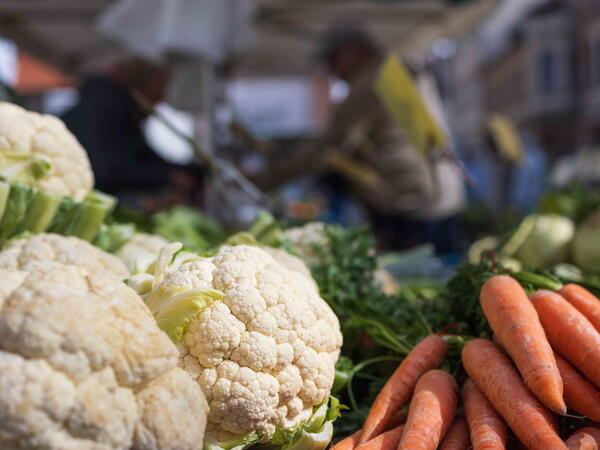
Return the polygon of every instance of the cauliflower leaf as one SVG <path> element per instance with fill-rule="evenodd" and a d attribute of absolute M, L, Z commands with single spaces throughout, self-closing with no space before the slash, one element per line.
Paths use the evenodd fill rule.
<path fill-rule="evenodd" d="M 171 285 L 162 286 L 149 295 L 146 302 L 154 316 L 159 327 L 175 342 L 179 341 L 185 332 L 186 326 L 206 308 L 214 303 L 223 299 L 224 294 L 218 290 L 212 289 L 189 289 L 183 286 Z"/>
<path fill-rule="evenodd" d="M 21 226 L 27 216 L 28 211 L 36 192 L 34 189 L 23 185 L 12 185 L 9 192 L 2 217 L 0 221 L 0 241 L 3 241 L 22 231 Z"/>
<path fill-rule="evenodd" d="M 7 181 L 31 186 L 35 186 L 38 179 L 44 177 L 52 172 L 52 166 L 47 160 L 36 157 L 30 154 L 14 151 L 16 152 L 0 152 L 0 176 Z"/>
<path fill-rule="evenodd" d="M 324 450 L 331 441 L 333 434 L 333 423 L 341 414 L 340 410 L 348 408 L 341 404 L 337 398 L 331 396 L 322 403 L 314 408 L 313 415 L 304 423 L 294 428 L 285 430 L 277 428 L 272 437 L 265 445 L 269 448 L 275 447 L 279 450 Z M 256 432 L 252 432 L 235 439 L 223 442 L 205 442 L 204 450 L 244 450 L 258 444 L 263 444 L 261 435 Z"/>
<path fill-rule="evenodd" d="M 260 434 L 254 431 L 240 437 L 228 441 L 215 443 L 216 442 L 205 441 L 204 446 L 204 450 L 243 450 L 256 444 L 260 442 L 262 438 Z"/>

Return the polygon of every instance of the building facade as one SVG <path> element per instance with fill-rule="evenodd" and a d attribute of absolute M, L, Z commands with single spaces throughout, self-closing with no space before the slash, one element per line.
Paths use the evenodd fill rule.
<path fill-rule="evenodd" d="M 456 87 L 455 99 L 449 101 L 451 116 L 455 117 L 456 137 L 459 142 L 470 134 L 469 140 L 483 132 L 484 119 L 477 124 L 468 118 L 477 101 L 469 97 L 477 93 L 481 94 L 479 106 L 483 118 L 492 113 L 501 113 L 511 118 L 522 131 L 532 132 L 539 144 L 552 159 L 573 151 L 583 145 L 600 144 L 600 0 L 550 0 L 537 5 L 509 26 L 502 42 L 491 51 L 485 45 L 484 40 L 475 40 L 466 54 L 460 47 L 453 62 Z M 468 122 L 471 127 L 466 133 L 464 122 Z M 469 75 L 465 83 L 465 70 Z"/>

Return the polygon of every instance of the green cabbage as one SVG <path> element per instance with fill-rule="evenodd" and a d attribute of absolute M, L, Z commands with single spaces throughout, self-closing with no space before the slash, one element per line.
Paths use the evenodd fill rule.
<path fill-rule="evenodd" d="M 124 244 L 132 238 L 136 231 L 135 225 L 130 223 L 122 224 L 117 222 L 109 224 L 102 224 L 99 229 L 94 239 L 93 244 L 97 247 L 109 253 L 113 253 L 120 249 Z"/>
<path fill-rule="evenodd" d="M 149 232 L 159 235 L 172 242 L 181 242 L 184 247 L 200 252 L 205 252 L 215 246 L 226 238 L 226 233 L 219 223 L 197 210 L 182 206 L 178 206 L 170 210 L 159 212 L 152 217 L 152 225 Z"/>
<path fill-rule="evenodd" d="M 575 233 L 575 226 L 572 220 L 564 216 L 553 214 L 535 214 L 526 217 L 517 230 L 500 251 L 502 255 L 517 258 L 525 267 L 537 269 L 544 269 L 568 260 L 570 245 Z"/>
<path fill-rule="evenodd" d="M 590 216 L 579 228 L 576 233 L 573 243 L 573 261 L 581 268 L 588 271 L 600 272 L 600 210 Z"/>

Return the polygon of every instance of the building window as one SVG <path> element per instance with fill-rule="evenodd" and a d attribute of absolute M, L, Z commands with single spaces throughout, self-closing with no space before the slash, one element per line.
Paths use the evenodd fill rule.
<path fill-rule="evenodd" d="M 592 75 L 591 79 L 593 87 L 600 87 L 600 39 L 592 43 L 591 50 L 591 67 Z"/>
<path fill-rule="evenodd" d="M 540 80 L 539 81 L 540 91 L 545 94 L 553 93 L 557 87 L 557 77 L 556 56 L 550 51 L 545 51 L 540 54 L 538 63 Z"/>

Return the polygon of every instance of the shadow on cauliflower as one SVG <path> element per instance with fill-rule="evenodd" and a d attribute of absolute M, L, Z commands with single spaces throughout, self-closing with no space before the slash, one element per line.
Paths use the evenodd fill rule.
<path fill-rule="evenodd" d="M 177 366 L 178 351 L 168 338 L 156 325 L 150 313 L 136 293 L 118 280 L 77 267 L 47 262 L 31 271 L 0 270 L 0 423 L 0 448 L 87 449 L 201 449 L 206 419 L 207 403 L 196 382 Z"/>
<path fill-rule="evenodd" d="M 335 375 L 335 364 L 339 355 L 342 339 L 338 319 L 319 294 L 313 282 L 304 275 L 287 269 L 258 247 L 245 245 L 223 247 L 211 258 L 178 254 L 169 267 L 165 264 L 178 248 L 171 244 L 162 251 L 156 266 L 152 290 L 145 297 L 146 303 L 163 329 L 177 342 L 183 366 L 202 387 L 210 406 L 207 429 L 207 441 L 219 444 L 213 448 L 228 448 L 249 442 L 255 437 L 264 443 L 283 431 L 294 429 L 312 420 L 317 409 L 327 403 Z"/>

